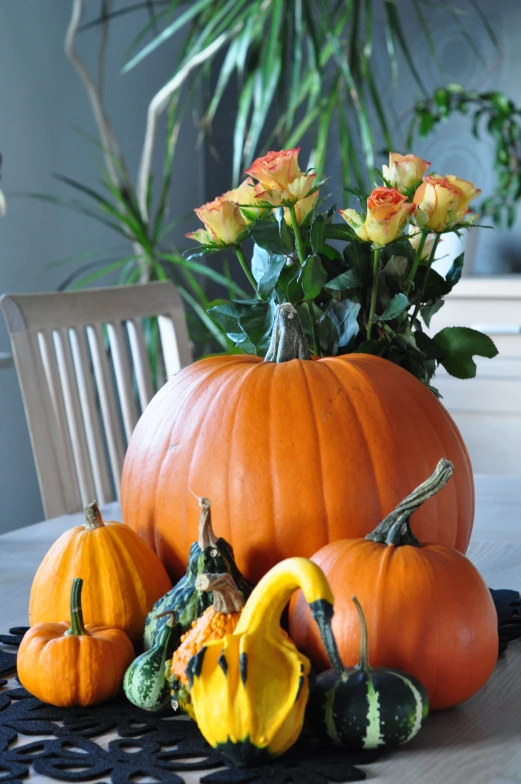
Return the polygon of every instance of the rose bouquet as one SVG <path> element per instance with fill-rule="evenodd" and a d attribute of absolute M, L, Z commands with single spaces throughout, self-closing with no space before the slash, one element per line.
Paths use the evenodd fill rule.
<path fill-rule="evenodd" d="M 477 369 L 472 356 L 494 357 L 498 352 L 489 337 L 468 327 L 447 327 L 431 337 L 427 334 L 432 316 L 443 306 L 443 298 L 461 278 L 464 258 L 461 253 L 444 278 L 432 266 L 443 234 L 473 228 L 477 216 L 468 207 L 481 191 L 471 183 L 452 175 L 425 174 L 431 163 L 413 155 L 390 154 L 389 162 L 378 174 L 382 183 L 368 195 L 356 191 L 363 213 L 350 209 L 320 211 L 319 192 L 325 181 L 316 183 L 316 172 L 299 170 L 297 149 L 271 152 L 255 161 L 246 172 L 247 179 L 236 189 L 195 210 L 205 227 L 188 235 L 200 245 L 188 253 L 190 258 L 233 248 L 252 289 L 253 298 L 213 302 L 208 313 L 220 325 L 237 350 L 264 356 L 268 347 L 276 305 L 289 301 L 297 310 L 312 352 L 318 356 L 359 352 L 379 355 L 402 366 L 428 386 L 439 364 L 457 378 L 473 378 Z M 243 244 L 253 239 L 251 265 L 246 260 Z M 332 221 L 337 213 L 344 219 L 342 223 Z"/>

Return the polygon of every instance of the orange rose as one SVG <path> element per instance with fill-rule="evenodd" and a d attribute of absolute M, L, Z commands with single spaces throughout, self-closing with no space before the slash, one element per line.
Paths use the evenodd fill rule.
<path fill-rule="evenodd" d="M 437 232 L 446 231 L 463 222 L 468 222 L 466 215 L 470 212 L 469 207 L 470 202 L 482 192 L 471 183 L 452 175 L 443 176 L 433 175 L 425 178 L 415 193 L 413 201 L 417 205 L 416 222 L 422 228 L 427 228 Z"/>
<path fill-rule="evenodd" d="M 308 174 L 302 172 L 298 165 L 298 155 L 301 148 L 296 148 L 277 152 L 269 152 L 264 156 L 256 159 L 245 173 L 258 180 L 255 190 L 255 196 L 260 201 L 267 202 L 275 207 L 294 204 L 310 195 L 315 177 L 317 172 L 312 172 Z"/>
<path fill-rule="evenodd" d="M 389 166 L 385 165 L 382 166 L 382 172 L 385 179 L 392 187 L 397 188 L 401 193 L 405 192 L 414 185 L 421 180 L 431 163 L 411 154 L 403 155 L 391 152 L 389 155 Z"/>
<path fill-rule="evenodd" d="M 344 219 L 354 230 L 358 237 L 364 241 L 369 241 L 381 246 L 394 241 L 402 232 L 412 213 L 415 209 L 415 205 L 407 201 L 405 196 L 395 188 L 380 187 L 373 190 L 367 201 L 367 214 L 364 221 L 355 210 L 349 209 L 339 212 Z"/>
<path fill-rule="evenodd" d="M 223 195 L 195 210 L 194 211 L 205 226 L 206 230 L 202 229 L 186 234 L 187 237 L 203 244 L 215 244 L 226 246 L 239 244 L 246 236 L 248 227 L 239 207 L 234 202 L 227 199 L 228 193 Z"/>
<path fill-rule="evenodd" d="M 255 206 L 257 202 L 257 198 L 255 192 L 255 184 L 252 178 L 248 177 L 238 187 L 223 194 L 221 198 L 233 202 L 238 205 L 245 220 L 250 223 L 259 218 L 266 212 L 266 208 Z"/>

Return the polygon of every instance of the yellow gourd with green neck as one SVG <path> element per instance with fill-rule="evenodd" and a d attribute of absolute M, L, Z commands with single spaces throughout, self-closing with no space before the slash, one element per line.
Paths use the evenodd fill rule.
<path fill-rule="evenodd" d="M 301 731 L 309 692 L 310 661 L 301 654 L 280 626 L 280 616 L 294 591 L 301 588 L 330 651 L 337 651 L 331 631 L 333 595 L 322 570 L 306 558 L 291 558 L 279 563 L 264 576 L 248 599 L 235 632 L 205 645 L 189 662 L 186 672 L 190 682 L 193 712 L 200 730 L 210 744 L 229 756 L 239 765 L 251 765 L 283 753 L 295 743 Z"/>

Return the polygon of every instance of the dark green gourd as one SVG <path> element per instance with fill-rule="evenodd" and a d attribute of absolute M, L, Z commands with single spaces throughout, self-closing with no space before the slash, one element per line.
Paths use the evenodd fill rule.
<path fill-rule="evenodd" d="M 179 646 L 181 635 L 190 629 L 192 624 L 209 607 L 213 604 L 213 596 L 211 592 L 200 591 L 196 587 L 196 580 L 199 575 L 206 573 L 230 573 L 244 600 L 248 598 L 251 588 L 242 575 L 235 562 L 232 548 L 225 539 L 216 537 L 212 527 L 211 514 L 211 502 L 206 498 L 198 498 L 201 514 L 199 523 L 198 540 L 191 545 L 186 573 L 174 587 L 155 603 L 145 622 L 144 639 L 144 647 L 147 651 L 154 643 L 167 620 L 167 614 L 171 613 L 175 614 L 175 622 L 169 645 L 169 656 Z"/>
<path fill-rule="evenodd" d="M 359 749 L 375 749 L 381 747 L 394 747 L 408 742 L 421 730 L 429 711 L 428 697 L 424 687 L 416 678 L 398 670 L 387 668 L 371 668 L 368 659 L 368 634 L 364 615 L 357 598 L 353 597 L 360 619 L 361 628 L 360 659 L 358 665 L 353 668 L 336 667 L 318 675 L 311 696 L 307 712 L 309 722 L 319 736 L 328 736 L 336 745 Z M 332 662 L 339 661 L 336 644 L 332 638 L 329 642 L 328 656 Z"/>
<path fill-rule="evenodd" d="M 155 712 L 167 707 L 170 703 L 170 688 L 165 676 L 166 663 L 169 658 L 169 649 L 174 623 L 174 617 L 171 613 L 158 633 L 156 643 L 149 649 L 135 659 L 126 670 L 123 682 L 124 693 L 131 703 L 144 710 Z"/>

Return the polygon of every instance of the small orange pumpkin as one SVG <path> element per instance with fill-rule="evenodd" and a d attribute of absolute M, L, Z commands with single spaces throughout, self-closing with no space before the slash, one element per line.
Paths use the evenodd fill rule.
<path fill-rule="evenodd" d="M 226 573 L 216 574 L 209 574 L 205 573 L 198 576 L 195 584 L 198 591 L 211 591 L 213 595 L 213 603 L 197 620 L 192 623 L 192 628 L 181 637 L 181 644 L 173 654 L 171 666 L 171 682 L 173 690 L 173 703 L 177 700 L 183 709 L 193 717 L 188 690 L 188 678 L 186 674 L 186 668 L 190 659 L 202 649 L 208 641 L 220 639 L 234 632 L 239 621 L 244 604 L 244 600 L 230 574 Z"/>
<path fill-rule="evenodd" d="M 94 625 L 84 625 L 81 598 L 83 582 L 80 578 L 74 578 L 70 595 L 70 624 L 66 622 L 42 623 L 34 626 L 24 635 L 17 654 L 17 672 L 21 683 L 30 693 L 44 702 L 61 707 L 86 706 L 103 702 L 115 696 L 120 691 L 125 671 L 135 656 L 133 645 L 127 635 L 120 629 Z"/>
<path fill-rule="evenodd" d="M 29 622 L 31 626 L 68 617 L 68 603 L 69 587 L 74 577 L 82 577 L 86 586 L 83 598 L 85 621 L 119 629 L 126 632 L 135 644 L 140 644 L 146 616 L 153 604 L 171 588 L 171 583 L 164 567 L 152 549 L 126 525 L 116 522 L 104 522 L 97 505 L 94 501 L 85 508 L 85 524 L 66 531 L 51 547 L 37 570 L 31 589 L 29 608 Z"/>
<path fill-rule="evenodd" d="M 371 659 L 373 667 L 387 667 L 409 672 L 426 686 L 432 710 L 457 704 L 469 698 L 486 683 L 496 664 L 498 652 L 497 614 L 489 590 L 473 564 L 458 551 L 436 544 L 421 545 L 410 530 L 410 516 L 448 481 L 452 473 L 452 464 L 442 459 L 433 475 L 409 496 L 365 539 L 342 540 L 330 543 L 316 553 L 311 559 L 323 570 L 331 586 L 335 599 L 332 627 L 344 665 L 348 667 L 356 666 L 359 654 L 360 636 L 358 615 L 351 599 L 354 593 L 363 604 L 371 641 Z M 329 668 L 325 651 L 303 595 L 294 595 L 290 607 L 290 634 L 295 643 L 311 660 L 318 671 Z"/>

